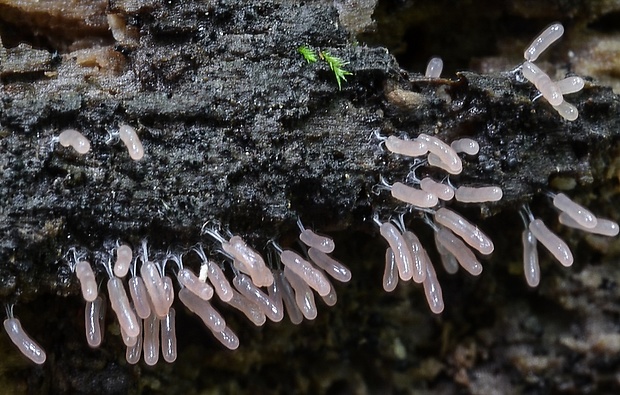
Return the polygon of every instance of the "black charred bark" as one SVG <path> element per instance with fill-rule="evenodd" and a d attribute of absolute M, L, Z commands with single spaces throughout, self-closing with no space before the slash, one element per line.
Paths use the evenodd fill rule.
<path fill-rule="evenodd" d="M 486 224 L 493 234 L 503 232 L 505 219 L 516 215 L 516 209 L 546 192 L 553 177 L 571 178 L 588 191 L 601 192 L 620 129 L 620 98 L 609 89 L 588 80 L 584 91 L 566 98 L 581 111 L 576 122 L 563 121 L 544 99 L 532 100 L 538 92 L 515 71 L 484 75 L 468 72 L 432 81 L 402 69 L 387 50 L 358 45 L 339 24 L 337 10 L 329 3 L 312 2 L 294 5 L 272 1 L 154 2 L 130 9 L 129 2 L 111 2 L 107 9 L 127 22 L 128 38 L 116 42 L 105 29 L 93 29 L 83 41 L 111 45 L 105 59 L 81 64 L 67 47 L 71 36 L 17 45 L 0 48 L 0 300 L 7 303 L 34 300 L 36 295 L 77 294 L 77 288 L 62 260 L 70 246 L 104 252 L 110 241 L 125 240 L 136 246 L 146 237 L 154 250 L 181 249 L 208 240 L 200 234 L 203 223 L 215 220 L 260 248 L 273 236 L 288 244 L 295 238 L 297 217 L 321 230 L 335 232 L 354 251 L 357 247 L 351 238 L 371 239 L 373 213 L 387 219 L 399 205 L 386 192 L 374 193 L 381 176 L 392 182 L 404 179 L 413 163 L 383 150 L 374 134 L 415 137 L 419 133 L 435 133 L 446 141 L 467 136 L 478 141 L 482 149 L 477 157 L 465 157 L 463 174 L 450 179 L 455 184 L 501 185 L 505 199 L 478 212 L 469 210 L 475 220 L 496 215 Z M 345 317 L 362 325 L 340 340 L 347 345 L 337 349 L 338 356 L 352 362 L 365 351 L 378 351 L 386 340 L 371 334 L 378 308 L 369 308 L 370 319 L 349 305 Z M 296 49 L 304 45 L 342 58 L 351 74 L 340 90 L 326 62 L 307 63 Z M 113 135 L 121 123 L 135 127 L 147 152 L 141 161 L 132 161 L 123 145 Z M 51 140 L 65 127 L 78 129 L 91 140 L 92 150 L 83 157 Z M 105 365 L 109 374 L 118 377 L 115 386 L 120 393 L 135 385 L 127 375 L 116 375 L 118 366 Z M 93 390 L 78 378 L 54 384 L 44 380 L 50 388 Z M 85 362 L 64 356 L 74 363 L 65 377 L 77 377 Z M 443 177 L 443 173 L 422 167 L 417 174 Z M 430 319 L 414 315 L 415 325 L 434 325 Z M 447 289 L 475 287 L 457 280 Z M 505 253 L 519 253 L 517 237 Z M 467 321 L 456 312 L 445 320 Z M 353 270 L 363 270 L 365 265 L 350 261 Z M 474 308 L 468 308 L 476 319 L 485 315 Z M 373 274 L 380 273 L 381 261 L 372 268 Z M 304 359 L 291 364 L 304 370 Z M 374 300 L 363 292 L 360 301 Z M 378 293 L 379 275 L 372 282 Z M 310 347 L 310 357 L 321 352 Z M 353 257 L 365 258 L 361 250 Z M 495 280 L 508 276 L 502 271 Z"/>

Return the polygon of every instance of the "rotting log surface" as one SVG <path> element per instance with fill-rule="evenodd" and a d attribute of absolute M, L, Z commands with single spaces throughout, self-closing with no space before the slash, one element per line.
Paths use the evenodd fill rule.
<path fill-rule="evenodd" d="M 322 230 L 338 232 L 343 245 L 356 252 L 359 247 L 350 238 L 368 239 L 373 230 L 369 220 L 376 211 L 387 217 L 397 205 L 384 191 L 379 197 L 371 192 L 382 174 L 391 181 L 403 179 L 411 163 L 381 151 L 373 135 L 436 133 L 447 140 L 468 135 L 481 143 L 478 158 L 467 158 L 463 176 L 452 181 L 465 183 L 498 184 L 504 188 L 505 200 L 482 211 L 484 216 L 498 213 L 487 225 L 490 229 L 503 230 L 502 220 L 547 187 L 550 179 L 561 174 L 596 192 L 607 175 L 601 163 L 609 163 L 620 130 L 620 99 L 610 89 L 589 82 L 582 92 L 567 98 L 580 109 L 577 122 L 563 122 L 544 100 L 531 101 L 537 92 L 514 73 L 480 75 L 462 71 L 455 78 L 430 81 L 402 70 L 386 49 L 355 46 L 345 30 L 338 26 L 338 12 L 330 4 L 308 3 L 303 6 L 256 0 L 239 5 L 237 1 L 169 3 L 112 2 L 108 11 L 128 20 L 128 37 L 116 43 L 105 29 L 91 29 L 84 42 L 111 44 L 100 51 L 100 57 L 72 53 L 65 43 L 68 33 L 47 42 L 42 50 L 27 45 L 3 47 L 0 51 L 0 294 L 5 302 L 35 300 L 37 295 L 76 294 L 77 288 L 64 266 L 58 265 L 69 246 L 102 249 L 103 242 L 122 238 L 136 245 L 146 236 L 154 247 L 188 246 L 204 239 L 199 228 L 208 220 L 217 220 L 259 246 L 276 234 L 286 242 L 295 237 L 295 222 L 298 216 Z M 382 313 L 379 302 L 392 302 L 392 296 L 370 296 L 355 286 L 339 288 L 342 300 L 348 292 L 358 296 L 340 311 L 344 319 L 322 310 L 314 328 L 269 328 L 259 334 L 241 328 L 242 349 L 233 356 L 218 352 L 207 365 L 231 375 L 245 373 L 256 363 L 264 384 L 277 379 L 271 355 L 287 355 L 283 341 L 261 343 L 267 331 L 289 337 L 297 331 L 309 333 L 307 338 L 328 336 L 330 354 L 323 355 L 320 346 L 295 345 L 306 354 L 291 362 L 286 371 L 305 371 L 308 361 L 345 359 L 361 377 L 369 367 L 359 366 L 365 352 L 376 352 L 405 378 L 381 370 L 364 378 L 366 387 L 379 391 L 385 386 L 399 388 L 410 380 L 439 380 L 438 389 L 447 376 L 451 384 L 474 385 L 463 378 L 460 369 L 472 368 L 461 354 L 481 343 L 492 351 L 470 351 L 478 355 L 494 351 L 484 333 L 476 333 L 473 340 L 458 332 L 449 347 L 450 357 L 437 361 L 438 325 L 418 299 Z M 62 348 L 71 335 L 64 335 L 54 350 L 59 361 L 70 362 L 61 368 L 61 380 L 32 379 L 46 389 L 89 392 L 113 375 L 116 391 L 136 390 L 136 379 L 115 364 L 112 356 L 74 354 Z M 484 292 L 509 278 L 505 271 L 477 290 L 468 279 L 446 280 L 447 304 L 459 303 L 457 289 L 486 308 L 467 307 L 463 311 L 443 314 L 447 323 L 471 320 L 499 332 L 517 324 L 492 320 Z M 295 50 L 302 44 L 325 50 L 349 62 L 346 68 L 354 73 L 339 92 L 331 71 L 323 61 L 308 65 Z M 314 367 L 308 373 L 315 393 L 342 385 L 357 389 L 345 371 Z M 133 162 L 120 142 L 109 136 L 123 123 L 136 127 L 146 150 L 143 161 Z M 50 142 L 64 127 L 80 129 L 92 142 L 92 152 L 84 156 Z M 366 247 L 347 261 L 355 272 L 380 273 L 380 264 L 355 263 L 382 246 Z M 425 356 L 407 361 L 391 356 L 399 335 Z M 511 347 L 509 359 L 519 372 L 530 349 Z M 303 374 L 272 389 L 304 388 Z M 343 334 L 329 333 L 329 328 L 345 326 L 348 320 L 361 326 Z M 480 362 L 476 377 L 485 377 L 496 365 Z M 515 317 L 522 317 L 518 304 L 495 313 L 502 317 L 513 311 Z M 92 359 L 98 361 L 96 381 L 84 366 Z M 545 325 L 537 321 L 526 328 L 526 337 Z M 379 289 L 380 277 L 360 280 Z M 430 373 L 436 366 L 442 372 L 438 379 Z M 179 393 L 192 373 L 182 377 Z M 232 319 L 236 329 L 249 325 Z M 64 310 L 38 302 L 53 312 Z M 323 387 L 315 377 L 329 377 Z M 203 386 L 218 378 L 202 379 Z M 402 334 L 396 328 L 419 334 Z"/>

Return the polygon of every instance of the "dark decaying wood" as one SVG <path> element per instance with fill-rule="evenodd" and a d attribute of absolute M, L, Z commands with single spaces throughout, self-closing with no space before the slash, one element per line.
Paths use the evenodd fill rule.
<path fill-rule="evenodd" d="M 105 251 L 112 241 L 124 240 L 136 246 L 146 237 L 154 251 L 183 250 L 198 242 L 212 245 L 200 232 L 204 222 L 217 221 L 262 250 L 272 237 L 294 246 L 297 219 L 325 233 L 335 233 L 345 252 L 337 253 L 359 276 L 352 286 L 337 288 L 343 307 L 310 327 L 270 326 L 259 332 L 240 319 L 232 321 L 241 336 L 242 349 L 233 355 L 204 340 L 197 340 L 199 349 L 218 349 L 207 363 L 194 354 L 174 368 L 183 375 L 171 393 L 186 391 L 192 376 L 190 361 L 200 360 L 206 376 L 210 367 L 223 376 L 198 379 L 200 386 L 229 385 L 223 394 L 256 385 L 260 393 L 364 393 L 388 393 L 418 380 L 436 390 L 461 386 L 474 392 L 489 370 L 509 364 L 497 380 L 519 379 L 516 387 L 564 388 L 550 375 L 537 371 L 537 384 L 525 383 L 523 361 L 535 351 L 520 344 L 525 338 L 538 343 L 558 377 L 570 374 L 569 355 L 584 357 L 589 385 L 598 372 L 585 355 L 568 346 L 552 357 L 557 343 L 541 340 L 546 328 L 538 315 L 504 347 L 497 346 L 499 333 L 518 326 L 530 297 L 521 274 L 493 266 L 520 261 L 518 207 L 532 201 L 548 213 L 542 194 L 556 177 L 571 179 L 599 198 L 583 197 L 597 204 L 614 193 L 605 183 L 615 175 L 607 169 L 617 153 L 614 146 L 620 131 L 620 98 L 610 89 L 588 80 L 583 91 L 566 98 L 581 111 L 577 122 L 564 122 L 543 99 L 532 100 L 538 92 L 514 70 L 485 75 L 465 71 L 433 81 L 401 68 L 387 49 L 358 44 L 343 25 L 332 2 L 225 1 L 169 2 L 135 0 L 93 4 L 69 12 L 27 11 L 18 3 L 0 3 L 3 14 L 0 57 L 0 300 L 47 309 L 54 313 L 65 311 L 69 334 L 80 329 L 78 288 L 63 262 L 63 256 L 73 245 L 91 252 Z M 439 279 L 446 282 L 446 305 L 474 302 L 460 312 L 450 309 L 436 322 L 424 304 L 421 290 L 388 296 L 380 292 L 382 245 L 371 219 L 376 212 L 385 220 L 399 205 L 384 191 L 377 195 L 374 187 L 383 175 L 389 182 L 403 181 L 412 162 L 385 152 L 375 134 L 415 137 L 420 132 L 435 134 L 447 141 L 466 136 L 480 142 L 480 155 L 464 159 L 464 174 L 450 179 L 457 184 L 500 185 L 505 192 L 502 202 L 463 211 L 489 231 L 501 247 L 478 283 L 463 274 Z M 85 340 L 49 333 L 43 341 L 63 364 L 57 382 L 44 374 L 30 373 L 31 388 L 93 393 L 109 378 L 107 393 L 137 391 L 155 377 L 169 386 L 174 380 L 166 372 L 154 371 L 134 375 L 120 362 L 123 348 L 114 339 L 105 354 L 83 354 Z M 301 44 L 342 58 L 351 74 L 340 91 L 326 61 L 308 64 L 296 50 Z M 92 150 L 83 157 L 51 140 L 64 128 L 76 128 L 91 140 Z M 141 161 L 133 161 L 114 133 L 122 123 L 135 127 L 147 152 Z M 564 291 L 556 284 L 541 290 L 543 311 L 562 304 L 564 318 L 572 308 L 557 301 Z M 524 299 L 501 305 L 488 300 L 484 292 L 509 282 L 517 283 L 496 297 L 506 301 L 513 291 Z M 304 334 L 290 352 L 283 337 Z M 565 274 L 557 282 L 589 287 Z M 600 258 L 593 252 L 578 255 L 587 263 Z M 617 388 L 617 383 L 597 382 L 591 388 Z M 399 346 L 419 355 L 396 357 Z M 486 332 L 464 325 L 471 320 L 486 328 Z M 323 358 L 340 367 L 333 370 L 321 366 Z M 375 369 L 367 358 L 380 360 L 385 366 Z M 179 325 L 198 326 L 181 315 Z M 471 364 L 462 360 L 466 351 L 474 354 Z M 442 177 L 444 173 L 422 169 L 421 173 Z M 429 228 L 423 228 L 425 242 L 431 241 Z M 466 369 L 475 369 L 475 378 L 467 379 Z M 494 347 L 501 348 L 501 356 L 493 360 Z M 193 341 L 187 338 L 180 346 L 188 349 Z M 187 329 L 198 338 L 202 328 Z M 594 209 L 610 217 L 610 208 Z M 254 368 L 257 375 L 238 378 Z M 612 270 L 598 265 L 584 270 Z M 615 286 L 599 292 L 614 294 Z M 561 272 L 544 273 L 552 278 Z M 84 366 L 97 360 L 93 369 Z"/>

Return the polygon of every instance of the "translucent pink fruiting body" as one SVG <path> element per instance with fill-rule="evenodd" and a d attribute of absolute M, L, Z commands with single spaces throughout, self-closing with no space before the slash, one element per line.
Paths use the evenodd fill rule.
<path fill-rule="evenodd" d="M 434 57 L 429 60 L 425 73 L 425 76 L 429 78 L 439 78 L 443 69 L 443 63 L 442 59 L 438 57 Z"/>
<path fill-rule="evenodd" d="M 393 153 L 410 157 L 417 157 L 422 156 L 427 154 L 428 150 L 427 144 L 423 141 L 418 139 L 410 140 L 406 140 L 400 139 L 395 136 L 389 136 L 385 142 L 386 147 L 389 151 Z"/>
<path fill-rule="evenodd" d="M 123 124 L 119 126 L 119 136 L 121 140 L 127 148 L 130 156 L 133 160 L 141 160 L 144 155 L 144 149 L 142 144 L 134 128 L 128 125 Z"/>
<path fill-rule="evenodd" d="M 309 247 L 317 248 L 316 249 L 325 253 L 329 253 L 333 252 L 335 248 L 335 244 L 333 240 L 329 237 L 316 234 L 312 230 L 308 229 L 304 229 L 299 236 L 300 240 Z"/>
<path fill-rule="evenodd" d="M 543 30 L 532 42 L 524 51 L 524 57 L 526 61 L 533 62 L 552 44 L 556 41 L 563 35 L 564 31 L 563 26 L 559 23 L 554 23 Z"/>
<path fill-rule="evenodd" d="M 434 217 L 436 222 L 446 227 L 459 236 L 468 244 L 484 255 L 488 255 L 492 253 L 494 249 L 494 245 L 490 238 L 477 228 L 465 219 L 453 211 L 443 207 L 436 211 Z"/>
<path fill-rule="evenodd" d="M 535 219 L 529 223 L 529 229 L 537 240 L 541 242 L 562 265 L 567 267 L 572 265 L 574 260 L 572 253 L 565 242 L 547 228 L 545 224 L 539 219 Z"/>
<path fill-rule="evenodd" d="M 397 267 L 398 268 L 399 276 L 402 280 L 407 281 L 411 279 L 413 275 L 413 258 L 409 246 L 400 232 L 394 225 L 388 222 L 386 222 L 380 225 L 380 233 L 388 243 L 394 254 Z"/>
<path fill-rule="evenodd" d="M 22 353 L 24 355 L 35 363 L 40 365 L 44 363 L 46 359 L 46 354 L 42 347 L 27 334 L 23 329 L 18 318 L 11 317 L 6 319 L 3 324 L 6 332 L 11 340 L 18 348 Z"/>
<path fill-rule="evenodd" d="M 58 141 L 62 146 L 67 147 L 71 146 L 78 153 L 82 155 L 88 153 L 91 147 L 90 142 L 83 134 L 74 129 L 66 129 L 60 133 L 58 137 Z"/>
<path fill-rule="evenodd" d="M 399 182 L 395 182 L 391 188 L 391 195 L 395 198 L 401 201 L 418 207 L 427 208 L 434 207 L 438 202 L 438 197 L 431 193 L 423 190 L 414 188 Z"/>
<path fill-rule="evenodd" d="M 530 230 L 528 229 L 522 232 L 523 256 L 523 262 L 524 272 L 527 284 L 531 287 L 537 287 L 540 281 L 540 269 L 538 259 L 537 244 L 536 239 Z"/>

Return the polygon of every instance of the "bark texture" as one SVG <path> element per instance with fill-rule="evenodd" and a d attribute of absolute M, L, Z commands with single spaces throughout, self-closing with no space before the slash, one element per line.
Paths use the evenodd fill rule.
<path fill-rule="evenodd" d="M 544 259 L 542 286 L 528 291 L 521 274 L 519 206 L 527 201 L 536 214 L 552 222 L 553 214 L 544 192 L 578 186 L 570 194 L 597 214 L 617 220 L 618 148 L 620 96 L 590 77 L 583 91 L 566 97 L 581 111 L 577 122 L 564 122 L 529 83 L 523 82 L 518 71 L 492 71 L 490 66 L 513 61 L 502 53 L 473 60 L 479 71 L 444 72 L 446 79 L 429 80 L 400 66 L 389 50 L 357 43 L 354 26 L 367 24 L 370 6 L 356 8 L 349 2 L 208 1 L 130 1 L 42 2 L 0 1 L 0 202 L 0 301 L 17 304 L 14 310 L 52 357 L 41 370 L 23 364 L 5 337 L 0 344 L 8 356 L 7 369 L 26 379 L 2 380 L 17 391 L 90 393 L 200 393 L 204 387 L 218 393 L 412 393 L 418 389 L 432 393 L 487 393 L 500 387 L 502 393 L 592 392 L 617 390 L 618 330 L 617 243 L 558 229 L 578 253 L 576 267 L 565 271 Z M 204 223 L 216 220 L 260 249 L 274 236 L 284 245 L 294 245 L 297 218 L 321 231 L 336 235 L 336 255 L 353 269 L 355 281 L 338 289 L 340 301 L 333 310 L 322 309 L 313 324 L 271 325 L 258 329 L 226 310 L 226 317 L 241 339 L 240 351 L 224 351 L 193 318 L 181 312 L 178 319 L 179 359 L 172 367 L 127 367 L 121 340 L 109 332 L 102 350 L 88 350 L 83 338 L 82 305 L 76 280 L 65 265 L 66 253 L 72 246 L 88 251 L 94 261 L 104 259 L 112 242 L 123 239 L 137 247 L 145 237 L 154 251 L 183 250 L 200 241 L 210 245 L 200 231 Z M 374 134 L 414 137 L 421 132 L 437 135 L 447 141 L 467 136 L 480 142 L 480 155 L 466 158 L 462 175 L 450 179 L 456 184 L 502 185 L 505 199 L 495 205 L 455 206 L 494 237 L 497 251 L 480 279 L 439 273 L 448 309 L 438 318 L 427 311 L 421 290 L 409 283 L 388 296 L 379 289 L 384 246 L 370 220 L 376 212 L 385 220 L 399 206 L 386 191 L 375 194 L 381 175 L 391 182 L 403 180 L 413 163 L 384 151 Z M 595 11 L 569 18 L 570 43 L 576 43 L 578 56 L 571 64 L 585 66 L 584 40 L 576 39 L 581 32 L 605 31 L 603 41 L 614 35 L 604 28 L 617 17 L 620 7 L 603 1 Z M 307 63 L 296 49 L 302 45 L 340 57 L 351 74 L 339 89 L 327 62 Z M 115 134 L 120 124 L 135 126 L 147 152 L 141 161 L 133 161 Z M 76 128 L 91 140 L 91 152 L 82 156 L 52 140 L 65 128 Z M 535 33 L 563 13 L 559 5 L 531 18 Z M 433 233 L 419 219 L 406 219 L 431 250 Z M 424 6 L 419 26 L 428 26 L 435 6 Z M 517 48 L 516 67 L 524 44 L 516 37 L 506 47 Z M 563 75 L 565 63 L 555 58 L 549 69 Z M 441 177 L 444 173 L 422 168 L 417 174 Z M 529 20 L 522 8 L 515 6 L 512 16 Z M 594 61 L 616 49 L 593 53 Z M 481 13 L 480 20 L 492 19 L 492 13 Z"/>

